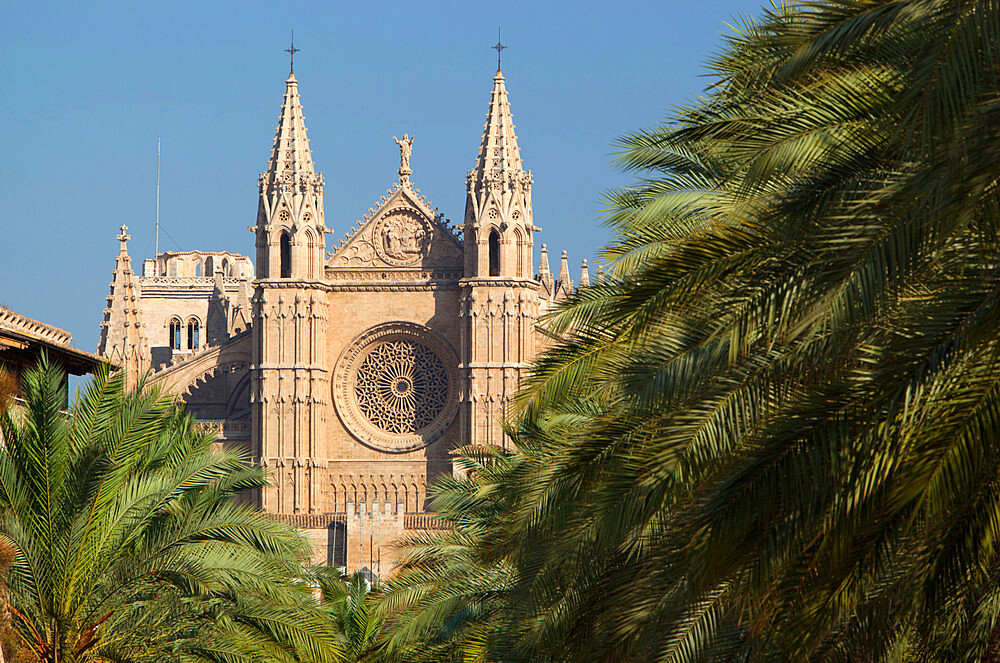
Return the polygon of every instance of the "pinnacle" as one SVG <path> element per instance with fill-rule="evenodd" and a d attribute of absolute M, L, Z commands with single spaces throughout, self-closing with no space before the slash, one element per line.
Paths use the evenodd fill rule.
<path fill-rule="evenodd" d="M 508 173 L 520 176 L 525 175 L 517 141 L 514 124 L 503 76 L 499 69 L 493 79 L 494 83 L 473 179 L 481 182 L 485 178 L 501 177 Z"/>
<path fill-rule="evenodd" d="M 272 150 L 267 170 L 262 176 L 263 184 L 269 187 L 280 181 L 299 178 L 314 179 L 316 173 L 309 145 L 303 113 L 295 75 L 291 72 L 286 81 L 286 86 Z"/>

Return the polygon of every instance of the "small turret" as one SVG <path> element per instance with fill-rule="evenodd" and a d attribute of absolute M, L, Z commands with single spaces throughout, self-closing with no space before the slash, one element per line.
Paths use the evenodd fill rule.
<path fill-rule="evenodd" d="M 563 299 L 573 294 L 573 283 L 569 273 L 567 250 L 563 250 L 561 255 L 560 264 L 560 269 L 558 277 L 555 284 L 555 299 Z"/>
<path fill-rule="evenodd" d="M 546 289 L 548 293 L 554 292 L 554 284 L 549 264 L 547 246 L 544 242 L 541 246 L 540 259 L 540 270 L 538 275 L 538 279 Z"/>
<path fill-rule="evenodd" d="M 141 307 L 141 292 L 136 282 L 126 242 L 130 239 L 127 226 L 122 225 L 117 239 L 121 243 L 113 274 L 101 329 L 98 354 L 121 366 L 125 373 L 128 386 L 133 386 L 149 367 L 151 361 L 149 344 L 146 336 Z"/>
<path fill-rule="evenodd" d="M 581 273 L 579 283 L 579 288 L 585 288 L 590 286 L 589 272 L 588 269 L 587 259 L 583 258 L 581 266 Z"/>

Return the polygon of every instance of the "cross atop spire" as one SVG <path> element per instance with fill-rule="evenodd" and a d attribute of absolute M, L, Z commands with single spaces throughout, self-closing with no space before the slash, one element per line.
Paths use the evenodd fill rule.
<path fill-rule="evenodd" d="M 497 51 L 498 59 L 497 72 L 500 73 L 501 69 L 501 56 L 502 50 L 506 49 L 507 47 L 501 43 L 500 36 L 500 28 L 498 25 L 498 41 L 496 45 L 490 48 Z"/>
<path fill-rule="evenodd" d="M 292 35 L 290 48 L 284 51 L 290 54 L 290 74 L 294 74 L 294 55 L 296 52 L 300 52 L 301 49 L 295 48 L 294 43 L 294 31 L 292 31 Z"/>

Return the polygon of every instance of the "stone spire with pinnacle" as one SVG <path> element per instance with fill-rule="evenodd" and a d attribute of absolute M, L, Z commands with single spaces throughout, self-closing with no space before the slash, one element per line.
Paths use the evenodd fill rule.
<path fill-rule="evenodd" d="M 127 249 L 127 242 L 130 238 L 127 227 L 123 225 L 117 238 L 120 243 L 120 250 L 117 256 L 101 328 L 98 354 L 124 369 L 128 387 L 134 386 L 150 365 L 150 350 L 141 311 L 141 293 L 132 270 L 131 259 Z"/>
<path fill-rule="evenodd" d="M 513 399 L 521 385 L 540 340 L 538 326 L 540 282 L 535 278 L 532 257 L 534 231 L 531 196 L 532 178 L 523 166 L 503 73 L 497 68 L 475 167 L 468 175 L 466 209 L 463 226 L 465 265 L 460 309 L 462 397 L 461 437 L 465 443 L 478 446 L 510 448 L 511 441 L 504 432 L 504 422 L 513 411 Z"/>
<path fill-rule="evenodd" d="M 467 201 L 464 230 L 466 243 L 467 276 L 498 276 L 506 278 L 531 278 L 533 274 L 532 259 L 534 225 L 531 198 L 532 179 L 530 172 L 524 169 L 503 74 L 499 69 L 493 79 L 493 86 L 475 167 L 467 176 Z M 490 255 L 499 259 L 499 266 L 491 265 Z M 495 241 L 490 239 L 492 233 L 496 235 Z"/>
<path fill-rule="evenodd" d="M 309 144 L 298 88 L 298 83 L 294 73 L 289 73 L 273 146 L 267 169 L 261 176 L 263 182 L 269 189 L 285 182 L 291 181 L 316 186 L 322 186 L 322 176 L 316 173 Z"/>
<path fill-rule="evenodd" d="M 295 73 L 290 72 L 288 78 L 267 170 L 259 176 L 259 206 L 256 226 L 249 228 L 257 234 L 257 278 L 284 279 L 318 279 L 322 277 L 322 264 L 325 258 L 325 235 L 328 231 L 325 225 L 323 199 L 323 177 L 315 168 L 310 147 Z"/>

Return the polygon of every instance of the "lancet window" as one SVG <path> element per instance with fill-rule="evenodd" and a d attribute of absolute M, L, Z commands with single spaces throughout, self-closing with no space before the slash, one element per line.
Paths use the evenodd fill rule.
<path fill-rule="evenodd" d="M 500 237 L 496 230 L 491 230 L 488 241 L 489 276 L 500 276 Z"/>
<path fill-rule="evenodd" d="M 291 278 L 291 241 L 288 233 L 282 232 L 280 238 L 280 245 L 279 249 L 280 255 L 280 278 Z"/>
<path fill-rule="evenodd" d="M 169 342 L 170 347 L 175 350 L 180 350 L 182 341 L 181 334 L 182 322 L 178 319 L 175 318 L 170 321 Z"/>

